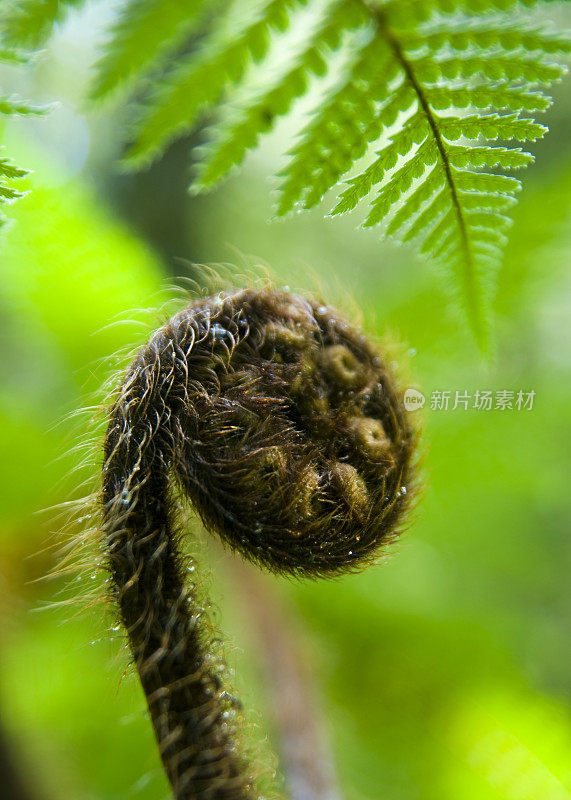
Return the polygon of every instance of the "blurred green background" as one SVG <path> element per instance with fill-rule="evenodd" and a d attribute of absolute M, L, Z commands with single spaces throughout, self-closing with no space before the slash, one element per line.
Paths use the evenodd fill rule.
<path fill-rule="evenodd" d="M 59 550 L 89 524 L 52 508 L 97 487 L 99 429 L 74 411 L 101 403 L 103 382 L 167 311 L 150 311 L 180 296 L 188 278 L 205 285 L 209 271 L 195 264 L 227 264 L 225 272 L 240 276 L 263 264 L 278 283 L 318 292 L 349 312 L 360 309 L 367 331 L 400 344 L 394 357 L 403 382 L 424 392 L 422 494 L 409 531 L 382 566 L 332 582 L 264 581 L 292 616 L 315 682 L 343 796 L 356 800 L 561 800 L 571 797 L 569 528 L 570 406 L 569 292 L 571 285 L 571 152 L 568 145 L 571 105 L 568 83 L 558 87 L 547 140 L 536 147 L 538 163 L 527 174 L 498 288 L 495 360 L 482 363 L 463 317 L 451 308 L 438 276 L 408 250 L 378 242 L 378 232 L 356 230 L 356 220 L 323 219 L 321 210 L 272 223 L 271 186 L 265 178 L 292 133 L 287 124 L 216 194 L 195 200 L 186 193 L 190 139 L 176 145 L 149 171 L 130 176 L 117 169 L 123 106 L 87 108 L 82 101 L 98 38 L 112 11 L 104 4 L 71 16 L 29 73 L 3 70 L 4 82 L 37 100 L 61 100 L 47 120 L 12 120 L 2 136 L 11 155 L 36 172 L 28 181 L 34 191 L 9 210 L 15 221 L 2 240 L 0 296 L 0 716 L 14 759 L 37 800 L 149 800 L 168 796 L 141 693 L 111 615 L 92 599 L 106 590 L 89 564 L 69 586 L 69 576 L 44 577 L 58 566 Z M 199 554 L 207 588 L 214 597 L 213 616 L 227 641 L 238 692 L 254 723 L 256 750 L 269 751 L 276 744 L 269 692 L 243 608 L 236 602 L 232 563 L 202 543 L 194 525 L 190 548 Z M 430 410 L 432 391 L 535 391 L 532 410 Z"/>

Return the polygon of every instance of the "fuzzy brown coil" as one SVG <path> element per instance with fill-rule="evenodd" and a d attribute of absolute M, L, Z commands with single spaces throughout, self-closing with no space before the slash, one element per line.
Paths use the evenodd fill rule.
<path fill-rule="evenodd" d="M 216 296 L 190 304 L 162 327 L 140 351 L 127 372 L 111 412 L 106 438 L 102 496 L 104 541 L 120 613 L 146 697 L 165 768 L 177 800 L 241 800 L 257 797 L 254 778 L 235 744 L 236 714 L 208 650 L 208 641 L 191 586 L 186 585 L 173 519 L 171 488 L 177 482 L 208 528 L 247 558 L 275 572 L 314 576 L 337 574 L 360 567 L 375 557 L 380 546 L 394 537 L 410 496 L 411 460 L 415 438 L 384 358 L 352 325 L 327 308 L 293 293 L 266 288 Z"/>

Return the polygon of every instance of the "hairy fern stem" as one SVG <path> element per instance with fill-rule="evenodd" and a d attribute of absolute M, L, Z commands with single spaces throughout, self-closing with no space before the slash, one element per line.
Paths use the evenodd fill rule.
<path fill-rule="evenodd" d="M 379 547 L 394 538 L 410 497 L 411 461 L 415 437 L 381 355 L 343 319 L 324 307 L 293 294 L 268 288 L 218 296 L 189 306 L 163 326 L 142 349 L 127 372 L 111 412 L 106 436 L 102 494 L 102 536 L 115 598 L 147 702 L 164 766 L 177 800 L 242 800 L 258 796 L 255 778 L 240 749 L 239 718 L 235 701 L 225 691 L 218 662 L 211 651 L 209 629 L 192 586 L 186 583 L 171 493 L 175 482 L 199 512 L 205 525 L 248 559 L 275 572 L 316 576 L 349 572 L 373 561 Z"/>
<path fill-rule="evenodd" d="M 102 499 L 104 511 L 103 535 L 120 615 L 145 695 L 164 765 L 176 798 L 212 798 L 218 800 L 240 800 L 248 796 L 249 781 L 233 748 L 231 729 L 226 721 L 232 714 L 220 691 L 220 680 L 213 668 L 207 648 L 208 636 L 196 611 L 198 604 L 184 579 L 183 562 L 177 546 L 169 498 L 169 469 L 176 455 L 168 420 L 167 396 L 173 385 L 163 370 L 173 361 L 159 347 L 149 347 L 137 364 L 111 415 L 106 441 Z"/>

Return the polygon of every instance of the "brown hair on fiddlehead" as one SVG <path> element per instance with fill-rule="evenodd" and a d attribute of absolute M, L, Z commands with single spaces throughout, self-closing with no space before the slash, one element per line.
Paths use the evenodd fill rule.
<path fill-rule="evenodd" d="M 104 543 L 118 607 L 144 691 L 165 767 L 177 800 L 243 800 L 257 796 L 249 768 L 235 746 L 231 704 L 208 654 L 191 586 L 186 587 L 171 504 L 171 489 L 177 484 L 198 512 L 205 526 L 250 560 L 278 573 L 317 576 L 341 574 L 373 561 L 381 545 L 394 538 L 408 502 L 415 437 L 382 354 L 337 313 L 299 295 L 267 287 L 222 294 L 190 304 L 159 329 L 138 354 L 127 371 L 111 412 L 106 436 L 102 497 Z"/>

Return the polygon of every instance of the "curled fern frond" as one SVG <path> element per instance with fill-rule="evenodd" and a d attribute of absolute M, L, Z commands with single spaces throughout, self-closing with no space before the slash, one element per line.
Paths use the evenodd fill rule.
<path fill-rule="evenodd" d="M 218 295 L 192 303 L 154 334 L 127 371 L 110 414 L 106 438 L 101 501 L 103 543 L 116 601 L 146 698 L 163 762 L 177 800 L 253 800 L 259 796 L 251 770 L 237 744 L 239 717 L 208 649 L 208 633 L 192 585 L 186 584 L 171 491 L 177 483 L 199 513 L 207 529 L 251 561 L 274 572 L 315 577 L 349 572 L 370 563 L 383 545 L 395 538 L 410 500 L 411 462 L 416 438 L 382 353 L 333 310 L 298 295 L 269 288 Z"/>

